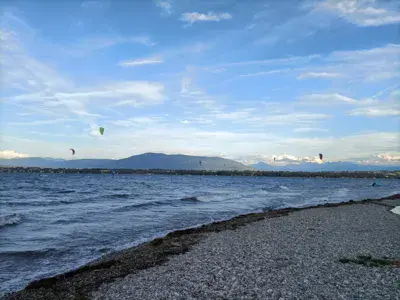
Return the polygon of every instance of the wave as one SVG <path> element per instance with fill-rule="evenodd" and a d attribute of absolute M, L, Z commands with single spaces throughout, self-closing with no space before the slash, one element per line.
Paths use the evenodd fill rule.
<path fill-rule="evenodd" d="M 200 200 L 195 196 L 192 197 L 186 197 L 181 199 L 181 201 L 190 202 L 203 202 Z"/>
<path fill-rule="evenodd" d="M 8 226 L 16 225 L 21 223 L 22 221 L 22 216 L 18 214 L 15 213 L 13 214 L 2 216 L 0 216 L 0 228 Z"/>
<path fill-rule="evenodd" d="M 9 257 L 27 258 L 31 258 L 44 257 L 57 251 L 57 249 L 53 248 L 45 248 L 47 249 L 29 250 L 24 250 L 6 251 L 0 252 L 0 257 L 4 256 Z"/>
<path fill-rule="evenodd" d="M 132 196 L 134 194 L 128 194 L 124 193 L 122 194 L 115 194 L 107 195 L 107 197 L 114 198 L 128 198 Z"/>
<path fill-rule="evenodd" d="M 289 188 L 288 187 L 283 185 L 279 185 L 278 187 L 283 190 L 287 191 L 291 189 Z"/>
<path fill-rule="evenodd" d="M 261 188 L 263 191 L 280 190 L 288 191 L 292 190 L 288 187 L 284 185 L 280 185 L 276 184 L 277 185 Z"/>
<path fill-rule="evenodd" d="M 60 190 L 62 191 L 57 191 L 57 193 L 62 194 L 66 194 L 73 193 L 77 192 L 74 190 Z"/>
<path fill-rule="evenodd" d="M 37 200 L 17 201 L 8 201 L 4 202 L 4 205 L 11 206 L 11 207 L 18 206 L 29 206 L 34 207 L 41 206 L 45 207 L 50 206 L 54 206 L 66 204 L 74 204 L 79 203 L 92 202 L 96 201 L 97 197 L 91 197 L 89 198 L 77 198 L 66 200 L 42 200 L 44 201 Z"/>
<path fill-rule="evenodd" d="M 124 212 L 128 210 L 135 209 L 151 207 L 167 205 L 173 205 L 173 201 L 169 200 L 166 200 L 162 201 L 154 201 L 150 202 L 140 203 L 125 205 L 124 206 L 113 209 L 114 212 Z"/>
<path fill-rule="evenodd" d="M 339 190 L 338 188 L 334 194 L 335 197 L 343 197 L 347 196 L 347 195 L 349 191 L 349 189 L 345 188 L 340 188 Z"/>

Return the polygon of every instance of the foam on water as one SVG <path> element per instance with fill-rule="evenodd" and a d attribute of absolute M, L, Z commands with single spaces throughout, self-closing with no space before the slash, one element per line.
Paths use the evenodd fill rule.
<path fill-rule="evenodd" d="M 18 214 L 15 213 L 7 215 L 1 216 L 0 217 L 0 228 L 8 226 L 16 225 L 22 222 L 22 216 Z"/>

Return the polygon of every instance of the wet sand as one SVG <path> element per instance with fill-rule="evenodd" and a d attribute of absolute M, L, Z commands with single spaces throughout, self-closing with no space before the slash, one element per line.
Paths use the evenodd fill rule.
<path fill-rule="evenodd" d="M 299 297 L 302 290 L 277 291 L 276 282 L 264 282 L 260 273 L 235 275 L 236 280 L 242 276 L 252 277 L 257 284 L 237 281 L 234 288 L 229 284 L 234 281 L 229 274 L 217 279 L 219 272 L 229 272 L 229 268 L 234 268 L 231 262 L 217 271 L 209 266 L 206 272 L 202 269 L 213 257 L 212 264 L 223 266 L 230 257 L 214 255 L 219 247 L 225 248 L 234 239 L 235 243 L 229 246 L 224 253 L 235 246 L 238 253 L 254 242 L 251 253 L 256 253 L 258 249 L 266 249 L 272 245 L 278 250 L 267 250 L 272 253 L 286 251 L 286 256 L 298 255 L 304 260 L 304 255 L 317 257 L 324 256 L 320 251 L 324 246 L 312 247 L 320 242 L 329 243 L 333 238 L 335 247 L 342 250 L 341 257 L 323 258 L 331 261 L 343 271 L 350 272 L 353 264 L 361 274 L 369 274 L 370 266 L 362 266 L 357 260 L 356 251 L 351 250 L 363 244 L 364 264 L 375 263 L 379 265 L 371 267 L 378 270 L 380 278 L 390 275 L 394 281 L 400 280 L 399 265 L 400 245 L 392 232 L 400 229 L 400 217 L 390 212 L 400 198 L 398 194 L 387 198 L 328 204 L 305 208 L 293 208 L 242 215 L 229 220 L 210 224 L 195 228 L 176 231 L 147 243 L 105 256 L 73 271 L 33 282 L 21 291 L 8 295 L 5 299 L 145 299 L 218 299 L 273 299 Z M 281 259 L 278 254 L 269 256 L 268 260 L 259 259 L 262 255 L 244 255 L 237 263 L 244 265 L 244 270 L 262 268 L 256 266 L 268 266 L 268 274 L 275 274 L 274 278 L 281 276 L 283 281 L 293 279 L 291 273 L 281 273 L 283 265 L 275 263 Z M 328 220 L 324 225 L 325 231 L 320 235 L 321 241 L 308 240 L 300 249 L 292 249 L 290 243 L 294 229 L 300 234 L 318 232 L 321 218 Z M 386 299 L 382 297 L 397 295 L 392 281 L 389 287 L 384 285 L 382 295 L 377 291 L 360 286 L 359 294 L 367 289 L 366 299 Z M 357 228 L 361 225 L 366 228 L 370 227 L 360 242 L 354 246 L 351 241 L 351 236 L 357 235 Z M 387 258 L 378 257 L 380 246 L 386 239 L 388 242 L 382 254 Z M 326 299 L 340 298 L 339 294 L 335 295 L 325 295 L 320 290 L 320 295 Z M 208 285 L 202 285 L 209 275 L 213 276 Z M 325 240 L 331 230 L 336 235 Z M 282 231 L 288 223 L 292 227 L 286 231 Z M 186 288 L 183 282 L 191 282 L 190 288 Z M 178 262 L 187 260 L 187 266 L 183 266 Z M 304 226 L 305 219 L 312 227 Z M 152 286 L 146 286 L 145 282 L 153 282 Z M 377 224 L 372 224 L 370 220 L 376 220 Z M 167 277 L 173 281 L 162 280 Z M 374 257 L 382 259 L 377 262 Z M 336 276 L 330 280 L 338 280 Z M 363 280 L 356 278 L 358 283 Z M 192 274 L 198 274 L 193 279 Z M 168 274 L 163 277 L 159 274 Z M 373 257 L 368 258 L 372 252 Z M 381 269 L 384 274 L 379 273 Z"/>

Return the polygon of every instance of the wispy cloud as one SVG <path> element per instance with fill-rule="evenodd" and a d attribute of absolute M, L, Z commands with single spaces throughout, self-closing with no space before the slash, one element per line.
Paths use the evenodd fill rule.
<path fill-rule="evenodd" d="M 84 56 L 96 51 L 107 48 L 122 44 L 138 44 L 150 47 L 154 46 L 158 43 L 152 41 L 151 37 L 143 35 L 138 36 L 133 36 L 129 37 L 119 36 L 109 36 L 93 37 L 82 39 L 78 43 L 67 46 L 67 50 L 63 50 L 68 54 L 74 56 Z"/>
<path fill-rule="evenodd" d="M 399 23 L 400 21 L 400 14 L 395 1 L 353 0 L 328 0 L 324 1 L 302 1 L 296 8 L 299 13 L 293 17 L 288 18 L 281 23 L 272 27 L 268 19 L 270 13 L 263 12 L 255 21 L 260 22 L 261 27 L 265 28 L 264 35 L 256 40 L 256 44 L 275 44 L 279 42 L 290 43 L 313 36 L 318 31 L 327 30 L 337 23 L 338 19 L 343 19 L 357 26 L 368 27 L 375 26 L 373 27 Z"/>
<path fill-rule="evenodd" d="M 272 70 L 260 72 L 255 73 L 243 74 L 236 77 L 235 78 L 255 77 L 269 75 L 281 73 L 284 73 L 292 70 L 294 69 L 279 69 L 275 70 Z"/>
<path fill-rule="evenodd" d="M 264 117 L 259 120 L 261 124 L 282 125 L 289 125 L 287 124 L 296 125 L 307 125 L 314 124 L 319 121 L 331 118 L 331 115 L 320 113 L 294 112 L 296 113 L 278 114 Z"/>
<path fill-rule="evenodd" d="M 153 104 L 162 103 L 165 98 L 164 91 L 164 85 L 158 83 L 143 81 L 126 81 L 122 82 L 118 82 L 96 87 L 88 88 L 84 90 L 67 93 L 60 93 L 55 96 L 72 101 L 73 100 L 85 103 L 92 102 L 106 101 L 107 105 L 119 104 L 121 105 L 130 104 L 134 106 L 140 106 L 148 104 Z"/>
<path fill-rule="evenodd" d="M 303 103 L 307 103 L 323 105 L 336 104 L 340 103 L 349 104 L 356 104 L 358 100 L 336 93 L 332 93 L 334 94 L 312 94 L 306 95 L 299 97 L 299 100 L 303 102 Z"/>
<path fill-rule="evenodd" d="M 295 65 L 307 63 L 314 61 L 312 60 L 320 59 L 321 55 L 316 54 L 314 55 L 300 56 L 296 56 L 281 58 L 270 59 L 260 60 L 251 60 L 234 62 L 219 64 L 215 66 L 219 67 L 242 67 L 254 65 L 256 66 L 263 65 Z"/>
<path fill-rule="evenodd" d="M 108 7 L 109 3 L 110 2 L 105 0 L 101 0 L 97 1 L 93 0 L 91 1 L 84 1 L 81 3 L 81 7 L 85 9 L 99 9 L 103 8 Z"/>
<path fill-rule="evenodd" d="M 343 77 L 345 76 L 339 73 L 320 72 L 306 72 L 308 73 L 303 73 L 298 76 L 297 79 L 317 78 L 338 78 Z"/>
<path fill-rule="evenodd" d="M 127 60 L 119 62 L 119 65 L 123 67 L 132 67 L 144 65 L 155 64 L 159 64 L 163 63 L 163 59 L 155 57 L 152 57 L 148 58 L 132 60 Z"/>
<path fill-rule="evenodd" d="M 134 118 L 130 118 L 123 120 L 118 120 L 108 122 L 116 126 L 127 127 L 131 127 L 144 126 L 159 123 L 163 121 L 165 119 L 162 117 L 132 117 Z"/>
<path fill-rule="evenodd" d="M 239 61 L 237 62 L 225 63 L 207 67 L 208 69 L 219 68 L 229 69 L 232 68 L 246 68 L 246 70 L 252 67 L 257 71 L 252 73 L 242 74 L 243 77 L 259 76 L 282 72 L 301 72 L 297 77 L 298 79 L 315 78 L 323 78 L 333 80 L 345 78 L 350 78 L 352 82 L 376 82 L 388 80 L 395 78 L 400 78 L 400 62 L 398 58 L 400 55 L 400 45 L 394 44 L 387 44 L 381 47 L 348 51 L 334 51 L 329 54 L 312 54 L 304 56 L 295 56 L 291 57 L 262 60 Z M 269 66 L 275 66 L 278 68 L 273 70 L 259 71 L 260 67 L 264 65 Z"/>
<path fill-rule="evenodd" d="M 400 14 L 398 10 L 398 4 L 384 1 L 352 0 L 328 0 L 328 1 L 317 3 L 314 8 L 322 12 L 328 12 L 336 15 L 339 17 L 343 18 L 349 22 L 361 27 L 378 26 L 400 23 Z"/>
<path fill-rule="evenodd" d="M 368 107 L 366 108 L 361 108 L 355 109 L 351 111 L 348 113 L 349 115 L 358 116 L 377 117 L 392 116 L 400 116 L 400 110 L 378 108 Z"/>
<path fill-rule="evenodd" d="M 155 0 L 155 2 L 156 6 L 160 8 L 162 11 L 162 15 L 166 15 L 168 16 L 172 14 L 173 12 L 172 4 L 172 0 Z"/>
<path fill-rule="evenodd" d="M 2 58 L 0 61 L 0 66 L 3 71 L 2 73 L 1 84 L 5 86 L 14 88 L 21 91 L 36 91 L 46 89 L 64 89 L 70 87 L 71 83 L 63 77 L 58 74 L 58 72 L 48 65 L 30 55 L 23 46 L 21 40 L 23 38 L 13 31 L 0 30 L 0 47 L 2 50 Z"/>
<path fill-rule="evenodd" d="M 31 126 L 46 125 L 69 122 L 74 121 L 76 120 L 72 119 L 66 118 L 63 118 L 59 119 L 49 120 L 45 120 L 26 122 L 13 122 L 9 123 L 9 125 L 16 126 Z"/>
<path fill-rule="evenodd" d="M 219 22 L 224 20 L 228 20 L 232 19 L 232 15 L 229 13 L 215 13 L 211 11 L 206 14 L 197 12 L 189 12 L 183 13 L 181 17 L 181 21 L 185 22 L 191 25 L 197 22 L 203 22 L 208 21 Z"/>
<path fill-rule="evenodd" d="M 300 133 L 318 132 L 328 132 L 329 130 L 325 128 L 313 127 L 300 127 L 302 128 L 297 128 L 293 130 L 293 132 Z"/>
<path fill-rule="evenodd" d="M 397 100 L 391 101 L 393 100 L 385 101 L 376 101 L 376 100 L 371 103 L 372 105 L 358 108 L 351 110 L 346 113 L 349 115 L 356 116 L 377 117 L 381 117 L 400 116 L 400 104 Z"/>
<path fill-rule="evenodd" d="M 241 111 L 227 112 L 215 114 L 215 116 L 214 117 L 221 120 L 236 120 L 245 119 L 251 116 L 251 115 L 250 111 L 243 110 Z"/>

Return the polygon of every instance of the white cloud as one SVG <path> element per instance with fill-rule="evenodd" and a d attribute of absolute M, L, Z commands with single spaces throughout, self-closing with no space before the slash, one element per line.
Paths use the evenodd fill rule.
<path fill-rule="evenodd" d="M 328 132 L 328 129 L 315 127 L 300 127 L 302 128 L 297 128 L 293 130 L 293 132 L 300 133 L 317 132 Z"/>
<path fill-rule="evenodd" d="M 332 13 L 348 21 L 349 22 L 361 27 L 378 26 L 400 23 L 400 14 L 398 10 L 398 5 L 399 4 L 381 1 L 361 0 L 330 0 L 318 3 L 315 8 L 321 12 L 326 11 Z"/>
<path fill-rule="evenodd" d="M 214 124 L 212 120 L 200 117 L 201 118 L 193 118 L 182 120 L 179 122 L 182 124 L 187 124 L 185 125 L 192 124 Z"/>
<path fill-rule="evenodd" d="M 155 57 L 151 57 L 149 58 L 133 60 L 128 60 L 119 62 L 119 65 L 123 67 L 132 67 L 144 65 L 153 64 L 158 64 L 163 63 L 163 59 Z"/>
<path fill-rule="evenodd" d="M 324 162 L 320 160 L 318 155 L 309 157 L 311 156 L 300 157 L 292 155 L 282 154 L 284 155 L 273 155 L 273 159 L 269 162 L 274 162 L 274 164 L 282 165 L 283 164 L 297 164 L 307 162 L 318 163 L 322 163 Z"/>
<path fill-rule="evenodd" d="M 206 14 L 195 12 L 187 12 L 182 14 L 181 21 L 187 22 L 188 24 L 192 24 L 196 22 L 200 22 L 209 21 L 219 22 L 223 20 L 228 20 L 232 19 L 232 15 L 228 13 L 215 13 L 211 11 Z"/>
<path fill-rule="evenodd" d="M 374 154 L 370 156 L 359 161 L 361 164 L 372 165 L 399 165 L 400 167 L 400 154 L 399 152 L 395 153 L 386 153 Z"/>
<path fill-rule="evenodd" d="M 99 137 L 103 138 L 103 136 L 100 132 L 100 127 L 103 127 L 97 124 L 93 123 L 91 124 L 89 124 L 89 126 L 90 128 L 85 130 L 85 131 L 90 133 L 88 134 L 94 137 Z"/>
<path fill-rule="evenodd" d="M 155 2 L 156 6 L 162 9 L 162 14 L 165 15 L 171 15 L 173 11 L 172 6 L 172 0 L 156 0 Z"/>
<path fill-rule="evenodd" d="M 303 73 L 298 76 L 297 79 L 315 78 L 338 78 L 343 77 L 343 75 L 339 73 L 318 72 L 317 72 L 306 72 L 308 73 Z"/>
<path fill-rule="evenodd" d="M 13 150 L 0 150 L 0 159 L 5 159 L 22 158 L 29 157 L 29 155 L 24 153 L 20 153 Z"/>

